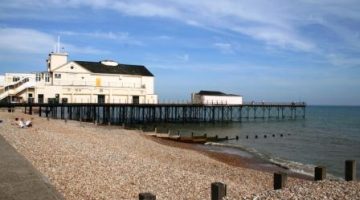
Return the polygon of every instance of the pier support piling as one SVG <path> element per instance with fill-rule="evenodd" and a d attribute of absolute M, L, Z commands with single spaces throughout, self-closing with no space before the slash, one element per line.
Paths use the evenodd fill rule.
<path fill-rule="evenodd" d="M 263 120 L 270 119 L 277 116 L 279 118 L 290 118 L 302 114 L 305 118 L 305 103 L 271 103 L 265 104 L 264 102 L 260 103 L 253 102 L 239 105 L 215 104 L 210 105 L 190 104 L 136 104 L 94 104 L 90 103 L 86 104 L 67 103 L 59 104 L 28 103 L 14 104 L 1 104 L 0 107 L 7 107 L 10 113 L 14 107 L 20 107 L 24 108 L 24 112 L 30 114 L 34 111 L 33 108 L 43 108 L 42 110 L 46 115 L 56 119 L 60 118 L 62 119 L 66 116 L 70 119 L 74 120 L 91 121 L 103 124 L 119 124 L 126 123 L 171 122 L 183 123 L 190 122 L 213 122 L 211 123 L 222 122 L 241 121 L 245 119 L 249 120 L 263 118 Z M 296 109 L 303 109 L 303 112 L 298 113 Z"/>

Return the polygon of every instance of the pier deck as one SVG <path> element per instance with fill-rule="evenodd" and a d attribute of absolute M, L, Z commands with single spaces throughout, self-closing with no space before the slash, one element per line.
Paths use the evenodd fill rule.
<path fill-rule="evenodd" d="M 119 125 L 131 123 L 146 123 L 169 122 L 175 123 L 180 122 L 184 123 L 199 122 L 228 122 L 255 119 L 268 119 L 272 118 L 281 119 L 290 119 L 305 118 L 306 110 L 306 105 L 304 102 L 298 103 L 258 103 L 252 102 L 239 105 L 225 105 L 215 104 L 211 105 L 195 104 L 75 104 L 71 103 L 57 104 L 41 104 L 37 103 L 27 104 L 0 104 L 0 107 L 11 109 L 18 107 L 23 107 L 25 112 L 29 114 L 37 113 L 41 116 L 60 119 L 65 119 L 92 122 L 102 124 L 115 124 Z"/>

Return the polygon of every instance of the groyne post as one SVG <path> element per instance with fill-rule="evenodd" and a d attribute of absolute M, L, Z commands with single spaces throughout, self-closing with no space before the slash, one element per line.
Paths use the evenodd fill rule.
<path fill-rule="evenodd" d="M 275 173 L 274 174 L 274 190 L 276 190 L 281 189 L 285 187 L 287 182 L 287 174 L 279 172 Z"/>
<path fill-rule="evenodd" d="M 46 118 L 50 117 L 49 116 L 49 109 L 50 108 L 46 107 L 45 112 Z"/>
<path fill-rule="evenodd" d="M 226 195 L 226 184 L 224 184 L 220 182 L 215 182 L 211 184 L 211 200 L 222 200 Z"/>
<path fill-rule="evenodd" d="M 326 179 L 326 168 L 322 166 L 318 166 L 316 167 L 315 168 L 314 181 L 320 181 Z"/>
<path fill-rule="evenodd" d="M 156 196 L 154 194 L 150 193 L 140 193 L 139 196 L 139 200 L 156 200 Z"/>
<path fill-rule="evenodd" d="M 356 179 L 356 161 L 354 160 L 346 160 L 345 163 L 345 180 L 348 181 L 355 181 Z"/>

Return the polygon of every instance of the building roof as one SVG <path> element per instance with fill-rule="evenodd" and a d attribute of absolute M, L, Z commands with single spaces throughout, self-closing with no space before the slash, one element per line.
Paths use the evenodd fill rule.
<path fill-rule="evenodd" d="M 199 92 L 195 94 L 201 95 L 214 96 L 241 96 L 239 95 L 232 94 L 228 94 L 218 91 L 210 91 L 202 90 Z"/>
<path fill-rule="evenodd" d="M 145 66 L 139 65 L 135 65 L 119 64 L 115 66 L 105 65 L 100 62 L 77 61 L 73 61 L 89 71 L 93 73 L 117 74 L 135 75 L 148 76 L 154 76 Z"/>

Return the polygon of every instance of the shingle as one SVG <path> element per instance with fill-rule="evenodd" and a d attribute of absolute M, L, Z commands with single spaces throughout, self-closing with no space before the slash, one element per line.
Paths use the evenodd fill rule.
<path fill-rule="evenodd" d="M 100 62 L 77 61 L 76 61 L 73 61 L 76 63 L 93 73 L 117 74 L 135 75 L 148 76 L 154 76 L 145 66 L 139 65 L 117 64 L 119 65 L 115 66 L 111 66 L 105 65 Z"/>

